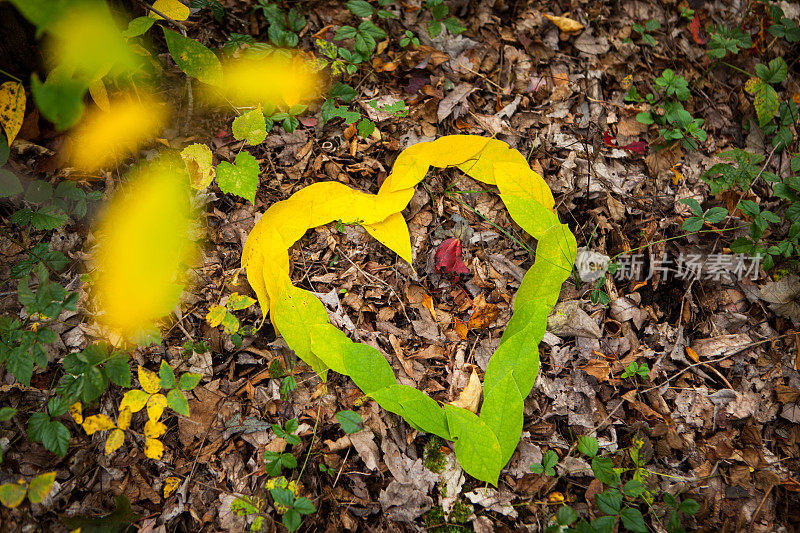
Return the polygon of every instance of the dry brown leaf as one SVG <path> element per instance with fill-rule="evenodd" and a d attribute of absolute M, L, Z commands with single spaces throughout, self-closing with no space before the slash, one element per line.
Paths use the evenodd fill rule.
<path fill-rule="evenodd" d="M 590 359 L 586 365 L 581 368 L 587 373 L 595 377 L 599 382 L 607 381 L 611 370 L 611 368 L 608 362 L 602 359 Z"/>
<path fill-rule="evenodd" d="M 468 327 L 476 329 L 485 329 L 496 320 L 499 315 L 499 310 L 496 305 L 486 302 L 483 294 L 480 294 L 473 302 L 474 311 L 468 322 Z"/>
<path fill-rule="evenodd" d="M 454 329 L 461 339 L 464 340 L 467 338 L 468 334 L 469 326 L 464 322 L 460 320 L 456 319 L 454 322 Z"/>
<path fill-rule="evenodd" d="M 434 321 L 437 321 L 437 316 L 431 295 L 425 294 L 422 299 L 422 304 L 430 313 Z"/>
<path fill-rule="evenodd" d="M 567 17 L 548 15 L 550 14 L 543 14 L 544 17 L 552 21 L 561 31 L 568 32 L 574 32 L 581 31 L 584 27 L 584 25 L 577 21 L 573 19 Z"/>
<path fill-rule="evenodd" d="M 463 408 L 477 414 L 477 412 L 482 392 L 482 384 L 478 375 L 477 371 L 473 368 L 468 384 L 462 391 L 458 398 L 450 403 L 451 405 Z"/>

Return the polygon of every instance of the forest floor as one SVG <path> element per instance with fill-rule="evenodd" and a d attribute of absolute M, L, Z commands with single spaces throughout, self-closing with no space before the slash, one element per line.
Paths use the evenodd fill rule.
<path fill-rule="evenodd" d="M 283 531 L 281 508 L 270 491 L 283 475 L 315 509 L 302 516 L 301 531 L 543 531 L 554 524 L 592 523 L 586 531 L 796 531 L 800 529 L 800 289 L 797 274 L 800 193 L 797 118 L 800 84 L 796 30 L 800 9 L 790 2 L 562 1 L 445 1 L 450 13 L 420 1 L 355 3 L 314 1 L 276 4 L 281 16 L 304 16 L 297 48 L 324 59 L 319 39 L 353 50 L 353 39 L 336 39 L 339 28 L 369 20 L 387 35 L 353 72 L 334 73 L 328 60 L 325 94 L 339 81 L 354 90 L 335 102 L 375 124 L 375 133 L 322 114 L 327 97 L 316 101 L 285 129 L 279 115 L 265 141 L 247 148 L 261 167 L 255 203 L 210 186 L 202 196 L 202 256 L 177 314 L 162 322 L 160 343 L 128 349 L 135 384 L 138 365 L 156 372 L 162 363 L 203 376 L 187 396 L 190 416 L 167 412 L 161 459 L 145 458 L 141 434 L 106 456 L 104 434 L 87 435 L 67 412 L 57 417 L 72 435 L 62 457 L 27 439 L 26 414 L 41 411 L 64 372 L 58 362 L 104 338 L 88 314 L 87 258 L 94 243 L 90 217 L 73 216 L 56 230 L 33 230 L 10 221 L 21 201 L 0 202 L 0 313 L 22 317 L 13 268 L 44 242 L 70 260 L 53 278 L 80 295 L 78 308 L 51 327 L 58 338 L 47 347 L 48 367 L 36 369 L 28 387 L 0 366 L 0 404 L 19 414 L 0 423 L 0 484 L 56 471 L 55 483 L 44 502 L 0 509 L 0 530 L 151 531 Z M 376 194 L 402 148 L 455 133 L 502 139 L 524 155 L 553 191 L 559 216 L 577 237 L 582 271 L 566 282 L 540 348 L 540 374 L 524 405 L 523 437 L 495 487 L 467 476 L 454 459 L 452 444 L 416 430 L 363 395 L 349 378 L 332 372 L 325 384 L 275 333 L 257 304 L 235 312 L 241 333 L 211 326 L 206 316 L 234 293 L 256 297 L 239 265 L 245 238 L 267 208 L 311 183 L 330 180 Z M 415 264 L 409 266 L 356 225 L 333 224 L 313 229 L 290 251 L 292 281 L 323 298 L 333 322 L 351 337 L 381 349 L 403 384 L 414 385 L 444 404 L 461 397 L 473 374 L 481 378 L 511 314 L 515 291 L 534 258 L 535 243 L 511 219 L 495 191 L 454 169 L 431 170 L 403 214 L 409 225 Z M 216 162 L 232 161 L 243 145 L 230 134 L 236 112 L 189 104 L 183 75 L 171 61 L 159 32 L 151 45 L 174 83 L 164 88 L 177 117 L 155 143 L 178 150 L 193 142 L 210 145 Z M 189 37 L 231 55 L 275 38 L 267 13 L 233 0 L 220 0 L 223 16 L 216 21 L 211 2 L 197 2 L 184 26 Z M 31 107 L 9 160 L 10 169 L 57 185 L 64 177 L 56 152 L 63 137 Z M 110 197 L 131 161 L 79 186 Z M 115 414 L 126 388 L 112 384 L 87 412 Z M 454 237 L 462 242 L 444 269 L 436 255 L 441 243 Z M 604 471 L 577 438 L 595 436 L 597 455 L 614 463 Z M 131 18 L 146 15 L 143 3 L 132 2 Z M 434 17 L 448 22 L 433 39 Z M 757 261 L 749 253 L 760 246 L 769 255 Z M 719 155 L 738 148 L 735 162 Z M 460 259 L 469 273 L 452 272 Z"/>

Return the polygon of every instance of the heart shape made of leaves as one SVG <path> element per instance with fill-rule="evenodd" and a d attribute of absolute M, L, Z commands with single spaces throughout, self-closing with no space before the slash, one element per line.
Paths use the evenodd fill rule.
<path fill-rule="evenodd" d="M 539 370 L 538 345 L 544 335 L 547 319 L 560 294 L 561 286 L 571 273 L 577 250 L 575 236 L 558 219 L 551 190 L 520 153 L 501 141 L 478 136 L 454 135 L 408 147 L 398 155 L 392 171 L 375 195 L 356 191 L 338 182 L 315 183 L 272 205 L 250 233 L 244 247 L 241 264 L 265 314 L 269 311 L 274 326 L 294 352 L 324 378 L 328 369 L 351 377 L 357 386 L 386 410 L 401 415 L 413 427 L 455 442 L 454 449 L 462 468 L 473 477 L 496 485 L 500 472 L 512 456 L 521 435 L 523 420 L 523 401 L 532 389 Z M 513 314 L 488 365 L 484 377 L 484 397 L 480 415 L 452 405 L 442 405 L 416 388 L 398 384 L 391 366 L 376 348 L 353 341 L 331 323 L 324 306 L 314 295 L 291 284 L 288 249 L 309 229 L 336 221 L 363 225 L 367 232 L 411 264 L 412 256 L 408 227 L 401 213 L 413 197 L 414 187 L 425 177 L 430 166 L 441 168 L 455 166 L 474 179 L 496 187 L 513 220 L 538 241 L 535 264 L 526 273 L 515 297 Z"/>

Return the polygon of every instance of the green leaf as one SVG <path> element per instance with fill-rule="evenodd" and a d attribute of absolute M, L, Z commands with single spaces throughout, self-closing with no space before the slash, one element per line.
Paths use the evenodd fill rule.
<path fill-rule="evenodd" d="M 0 503 L 9 508 L 14 508 L 20 505 L 24 499 L 27 491 L 27 485 L 24 483 L 8 483 L 0 485 Z"/>
<path fill-rule="evenodd" d="M 774 116 L 778 113 L 780 106 L 779 96 L 773 87 L 761 79 L 753 77 L 749 79 L 745 84 L 745 91 L 754 95 L 754 105 L 759 122 L 760 127 L 763 127 L 771 121 Z"/>
<path fill-rule="evenodd" d="M 708 223 L 714 224 L 720 222 L 728 216 L 728 209 L 721 207 L 715 207 L 710 209 L 705 213 L 704 218 Z"/>
<path fill-rule="evenodd" d="M 202 374 L 188 372 L 181 375 L 179 383 L 179 388 L 184 391 L 190 391 L 194 389 L 199 383 L 202 378 Z"/>
<path fill-rule="evenodd" d="M 356 90 L 351 86 L 341 82 L 337 82 L 331 89 L 329 93 L 330 96 L 341 99 L 342 100 L 348 102 L 352 101 L 358 94 Z"/>
<path fill-rule="evenodd" d="M 28 354 L 27 349 L 17 348 L 8 351 L 5 359 L 6 369 L 21 383 L 26 386 L 30 385 L 30 381 L 32 376 L 34 363 L 32 358 Z"/>
<path fill-rule="evenodd" d="M 691 516 L 696 514 L 700 509 L 700 505 L 693 499 L 689 498 L 681 502 L 678 508 L 683 513 Z"/>
<path fill-rule="evenodd" d="M 217 167 L 217 182 L 222 192 L 235 194 L 244 198 L 254 204 L 259 177 L 259 165 L 255 158 L 249 152 L 243 151 L 235 156 L 235 166 L 227 162 L 220 163 Z"/>
<path fill-rule="evenodd" d="M 316 509 L 312 502 L 308 498 L 302 497 L 298 497 L 294 503 L 294 509 L 301 514 L 305 515 L 315 513 Z"/>
<path fill-rule="evenodd" d="M 370 17 L 375 11 L 372 5 L 364 0 L 349 0 L 346 4 L 349 10 L 355 15 L 363 18 Z"/>
<path fill-rule="evenodd" d="M 363 423 L 362 417 L 357 413 L 351 410 L 346 410 L 344 411 L 340 411 L 336 413 L 336 417 L 342 428 L 345 433 L 350 434 L 355 433 L 361 430 Z"/>
<path fill-rule="evenodd" d="M 556 517 L 558 524 L 564 526 L 568 526 L 575 522 L 578 517 L 577 513 L 574 509 L 569 506 L 565 505 L 558 510 Z"/>
<path fill-rule="evenodd" d="M 345 25 L 339 28 L 334 35 L 334 39 L 339 40 L 343 40 L 353 38 L 357 35 L 357 31 L 354 27 Z"/>
<path fill-rule="evenodd" d="M 285 488 L 277 487 L 270 490 L 272 496 L 276 503 L 288 508 L 292 508 L 294 503 L 295 497 L 293 492 Z"/>
<path fill-rule="evenodd" d="M 18 177 L 10 171 L 0 167 L 0 198 L 2 198 L 14 196 L 23 192 L 23 187 Z"/>
<path fill-rule="evenodd" d="M 615 516 L 604 516 L 596 519 L 592 521 L 591 526 L 595 533 L 613 533 L 617 520 Z"/>
<path fill-rule="evenodd" d="M 442 21 L 446 29 L 453 35 L 457 35 L 464 32 L 467 28 L 461 25 L 459 21 L 454 17 L 449 17 Z"/>
<path fill-rule="evenodd" d="M 644 485 L 640 481 L 636 480 L 629 480 L 623 487 L 623 493 L 628 496 L 635 498 L 640 496 L 644 493 L 645 489 Z"/>
<path fill-rule="evenodd" d="M 2 407 L 0 410 L 0 422 L 4 422 L 9 420 L 16 415 L 17 409 L 10 407 Z"/>
<path fill-rule="evenodd" d="M 283 515 L 282 522 L 289 532 L 291 533 L 295 531 L 299 528 L 302 523 L 302 518 L 298 511 L 292 508 L 291 508 Z"/>
<path fill-rule="evenodd" d="M 367 118 L 362 118 L 357 125 L 357 132 L 362 138 L 366 138 L 373 133 L 376 127 L 375 123 Z"/>
<path fill-rule="evenodd" d="M 221 325 L 225 328 L 226 332 L 232 335 L 236 334 L 239 330 L 239 322 L 237 318 L 230 312 L 226 312 L 222 319 Z"/>
<path fill-rule="evenodd" d="M 32 214 L 31 223 L 33 227 L 39 230 L 53 230 L 59 228 L 67 222 L 68 218 L 62 209 L 54 205 L 47 205 Z"/>
<path fill-rule="evenodd" d="M 188 402 L 183 392 L 178 389 L 172 389 L 167 394 L 167 403 L 168 407 L 177 413 L 189 417 L 189 409 Z"/>
<path fill-rule="evenodd" d="M 53 123 L 60 132 L 76 124 L 80 119 L 84 111 L 83 97 L 88 87 L 86 83 L 69 78 L 54 69 L 48 77 L 45 83 L 41 82 L 35 73 L 31 79 L 31 90 L 37 107 L 42 115 Z"/>
<path fill-rule="evenodd" d="M 56 477 L 56 472 L 48 472 L 35 477 L 30 483 L 28 487 L 28 498 L 31 503 L 38 504 L 42 502 L 50 492 Z"/>
<path fill-rule="evenodd" d="M 596 438 L 588 435 L 583 435 L 578 437 L 578 442 L 577 449 L 582 453 L 590 457 L 595 457 L 599 451 L 599 446 L 598 442 Z"/>
<path fill-rule="evenodd" d="M 466 473 L 478 479 L 489 483 L 496 484 L 503 465 L 501 448 L 497 438 L 493 431 L 474 414 L 469 411 L 449 405 L 444 406 L 451 435 L 456 439 L 454 447 L 459 462 Z"/>
<path fill-rule="evenodd" d="M 166 360 L 162 359 L 159 370 L 159 383 L 162 388 L 167 389 L 174 389 L 176 385 L 176 378 L 173 370 Z"/>
<path fill-rule="evenodd" d="M 603 483 L 615 487 L 619 485 L 620 481 L 619 475 L 614 470 L 613 462 L 610 458 L 596 457 L 592 459 L 591 465 L 592 470 L 596 478 Z"/>
<path fill-rule="evenodd" d="M 240 516 L 243 516 L 251 514 L 256 514 L 259 512 L 258 509 L 245 499 L 241 498 L 237 498 L 232 501 L 230 507 L 231 511 Z"/>
<path fill-rule="evenodd" d="M 131 384 L 131 372 L 128 363 L 129 357 L 127 353 L 118 352 L 112 355 L 105 364 L 105 368 L 109 379 L 118 386 L 126 388 L 130 388 Z"/>
<path fill-rule="evenodd" d="M 131 20 L 126 30 L 122 32 L 122 36 L 129 38 L 133 38 L 146 33 L 155 22 L 155 18 L 146 16 L 142 16 Z"/>
<path fill-rule="evenodd" d="M 704 224 L 703 218 L 699 217 L 690 217 L 683 223 L 682 227 L 683 231 L 692 232 L 700 231 Z"/>
<path fill-rule="evenodd" d="M 216 55 L 206 47 L 198 42 L 162 26 L 167 45 L 171 56 L 181 70 L 188 75 L 193 77 L 204 83 L 215 86 L 223 86 L 223 69 Z"/>
<path fill-rule="evenodd" d="M 227 302 L 226 306 L 228 309 L 233 311 L 246 309 L 256 303 L 256 300 L 246 295 L 241 295 L 235 292 L 230 295 Z"/>
<path fill-rule="evenodd" d="M 69 446 L 70 436 L 69 430 L 60 422 L 52 420 L 44 426 L 42 430 L 42 437 L 41 441 L 46 449 L 62 457 L 66 455 L 67 450 Z"/>
<path fill-rule="evenodd" d="M 363 35 L 371 37 L 373 40 L 377 40 L 386 38 L 387 36 L 386 32 L 368 20 L 361 23 L 358 28 L 358 32 Z M 373 45 L 374 48 L 374 42 Z"/>
<path fill-rule="evenodd" d="M 623 498 L 622 494 L 616 489 L 612 488 L 594 496 L 596 504 L 601 512 L 610 515 L 616 515 L 620 513 L 621 506 Z"/>
<path fill-rule="evenodd" d="M 0 133 L 0 166 L 5 165 L 9 157 L 10 153 L 10 148 L 8 144 L 8 141 L 6 137 L 3 133 Z"/>
<path fill-rule="evenodd" d="M 624 526 L 630 531 L 637 533 L 647 533 L 648 529 L 641 513 L 637 508 L 627 507 L 621 510 L 620 517 Z"/>
<path fill-rule="evenodd" d="M 772 84 L 782 83 L 786 79 L 788 72 L 788 65 L 782 57 L 777 57 L 769 62 L 768 67 L 761 64 L 756 65 L 756 72 L 757 76 L 766 82 Z"/>
<path fill-rule="evenodd" d="M 702 216 L 703 212 L 701 205 L 696 199 L 692 198 L 679 199 L 679 203 L 681 203 L 688 206 L 695 215 Z"/>
<path fill-rule="evenodd" d="M 233 137 L 238 140 L 245 140 L 246 144 L 257 145 L 263 142 L 267 135 L 264 115 L 260 107 L 258 107 L 234 119 L 232 127 Z"/>

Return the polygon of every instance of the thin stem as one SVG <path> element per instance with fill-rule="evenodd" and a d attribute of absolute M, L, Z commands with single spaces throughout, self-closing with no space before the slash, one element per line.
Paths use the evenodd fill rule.
<path fill-rule="evenodd" d="M 315 423 L 313 429 L 312 435 L 312 439 L 304 462 L 298 477 L 299 480 L 302 476 L 306 467 L 311 454 L 316 435 L 317 429 L 319 422 L 322 401 L 320 396 L 320 400 L 318 402 L 318 407 L 315 419 Z"/>
<path fill-rule="evenodd" d="M 2 69 L 0 69 L 0 74 L 2 74 L 15 80 L 20 83 L 22 83 L 22 80 L 19 78 Z"/>
<path fill-rule="evenodd" d="M 621 252 L 611 257 L 612 261 L 621 255 L 647 248 L 662 243 L 687 237 L 688 235 L 707 233 L 717 233 L 723 231 L 732 231 L 738 229 L 744 228 L 749 226 L 749 223 L 744 225 L 731 228 L 716 229 L 702 230 L 663 239 L 629 250 Z"/>

